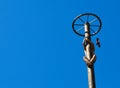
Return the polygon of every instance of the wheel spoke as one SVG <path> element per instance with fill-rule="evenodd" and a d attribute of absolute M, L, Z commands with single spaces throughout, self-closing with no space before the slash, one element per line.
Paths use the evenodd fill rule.
<path fill-rule="evenodd" d="M 98 19 L 97 18 L 93 19 L 93 20 L 89 22 L 90 24 L 96 21 Z"/>
<path fill-rule="evenodd" d="M 94 34 L 95 32 L 91 27 L 90 29 Z"/>
<path fill-rule="evenodd" d="M 100 25 L 91 25 L 89 26 L 96 27 L 100 27 Z"/>
<path fill-rule="evenodd" d="M 87 15 L 87 23 L 89 20 L 89 15 Z"/>
<path fill-rule="evenodd" d="M 78 32 L 83 29 L 85 28 L 83 27 L 80 28 L 75 31 Z"/>
<path fill-rule="evenodd" d="M 80 17 L 79 20 L 83 22 L 84 23 L 85 23 Z"/>
<path fill-rule="evenodd" d="M 84 26 L 84 24 L 73 24 L 76 26 Z"/>

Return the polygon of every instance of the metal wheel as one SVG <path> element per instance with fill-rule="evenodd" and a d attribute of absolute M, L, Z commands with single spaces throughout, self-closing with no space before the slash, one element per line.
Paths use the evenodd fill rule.
<path fill-rule="evenodd" d="M 72 25 L 73 31 L 77 34 L 81 36 L 85 36 L 85 34 L 84 27 L 85 23 L 89 23 L 90 27 L 90 36 L 92 36 L 98 33 L 100 30 L 102 26 L 102 23 L 99 17 L 94 14 L 90 13 L 84 13 L 86 14 L 82 14 L 76 17 L 73 21 Z"/>

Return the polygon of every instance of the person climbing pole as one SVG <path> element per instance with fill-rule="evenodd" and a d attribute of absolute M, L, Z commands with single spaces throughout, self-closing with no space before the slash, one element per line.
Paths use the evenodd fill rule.
<path fill-rule="evenodd" d="M 83 44 L 85 55 L 83 58 L 83 59 L 86 63 L 88 66 L 94 65 L 92 64 L 95 63 L 96 59 L 96 55 L 94 53 L 95 50 L 94 45 L 88 38 L 84 38 L 83 43 Z M 91 48 L 90 49 L 92 58 L 90 58 L 86 57 L 88 51 L 87 50 L 87 45 L 90 44 Z"/>

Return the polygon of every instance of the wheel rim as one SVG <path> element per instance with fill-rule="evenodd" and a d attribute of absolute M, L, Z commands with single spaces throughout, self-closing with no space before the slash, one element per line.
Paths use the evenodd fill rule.
<path fill-rule="evenodd" d="M 82 14 L 76 17 L 73 21 L 72 25 L 73 31 L 77 34 L 81 36 L 85 36 L 84 27 L 84 25 L 87 21 L 90 25 L 90 36 L 92 36 L 98 33 L 100 30 L 102 26 L 102 23 L 100 19 L 97 15 L 90 13 L 84 13 L 86 14 Z"/>

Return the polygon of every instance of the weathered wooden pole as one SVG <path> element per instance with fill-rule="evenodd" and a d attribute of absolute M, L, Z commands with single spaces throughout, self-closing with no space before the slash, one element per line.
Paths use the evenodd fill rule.
<path fill-rule="evenodd" d="M 96 88 L 95 81 L 94 68 L 94 63 L 89 66 L 87 64 L 88 76 L 88 84 L 89 88 Z M 85 36 L 85 38 L 88 38 L 91 42 L 90 29 L 90 24 L 88 22 L 84 24 Z M 90 61 L 93 55 L 92 51 L 93 52 L 91 49 L 91 45 L 89 42 L 86 46 L 86 51 L 85 55 L 88 59 Z"/>
<path fill-rule="evenodd" d="M 72 27 L 74 32 L 80 36 L 81 36 L 85 37 L 83 43 L 83 44 L 85 55 L 83 59 L 86 63 L 87 64 L 88 76 L 88 85 L 89 87 L 87 88 L 96 88 L 95 80 L 94 69 L 94 63 L 96 60 L 96 55 L 94 53 L 95 50 L 94 45 L 91 40 L 91 36 L 93 36 L 97 34 L 101 29 L 102 25 L 102 23 L 99 17 L 96 15 L 92 13 L 86 13 L 82 14 L 78 16 L 73 20 Z M 99 45 L 98 45 L 99 47 L 101 46 Z"/>

